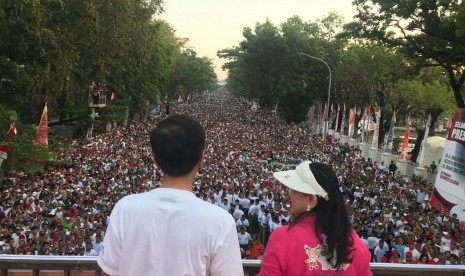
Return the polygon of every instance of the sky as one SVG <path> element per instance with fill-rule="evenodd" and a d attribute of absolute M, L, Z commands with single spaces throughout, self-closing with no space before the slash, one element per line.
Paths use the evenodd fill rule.
<path fill-rule="evenodd" d="M 278 26 L 292 16 L 299 15 L 303 21 L 315 21 L 324 17 L 331 12 L 335 12 L 343 16 L 348 23 L 356 12 L 350 0 L 165 0 L 164 12 L 160 17 L 169 23 L 174 29 L 178 38 L 189 38 L 187 46 L 196 51 L 199 56 L 205 56 L 212 59 L 219 80 L 225 80 L 228 73 L 220 68 L 227 60 L 218 58 L 216 54 L 219 50 L 236 46 L 243 40 L 242 32 L 244 27 L 254 28 L 257 22 L 264 23 L 268 18 L 274 25 Z"/>

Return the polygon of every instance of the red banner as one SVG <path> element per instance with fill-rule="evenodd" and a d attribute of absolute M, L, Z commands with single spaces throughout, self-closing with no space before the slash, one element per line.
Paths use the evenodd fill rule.
<path fill-rule="evenodd" d="M 349 138 L 353 138 L 355 124 L 355 120 L 356 112 L 355 108 L 351 108 L 349 111 L 349 127 L 348 136 Z"/>
<path fill-rule="evenodd" d="M 337 132 L 339 124 L 338 126 L 338 123 L 339 119 L 340 107 L 338 103 L 336 116 L 335 123 L 335 132 Z"/>
<path fill-rule="evenodd" d="M 11 123 L 13 124 L 10 124 L 10 126 L 9 130 L 7 134 L 12 137 L 15 137 L 17 133 L 17 132 L 16 128 L 15 123 Z"/>
<path fill-rule="evenodd" d="M 46 145 L 44 146 L 48 145 L 48 117 L 47 104 L 45 104 L 44 108 L 40 121 L 38 129 L 37 138 L 35 142 L 37 144 Z"/>

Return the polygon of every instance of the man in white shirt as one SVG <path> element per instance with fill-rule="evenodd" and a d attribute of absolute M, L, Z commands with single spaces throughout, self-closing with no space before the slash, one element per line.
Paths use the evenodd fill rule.
<path fill-rule="evenodd" d="M 219 207 L 197 198 L 191 190 L 196 175 L 203 163 L 205 144 L 205 131 L 199 123 L 188 116 L 174 115 L 160 122 L 150 134 L 150 141 L 156 164 L 164 173 L 160 188 L 145 193 L 129 195 L 121 199 L 115 206 L 111 214 L 104 240 L 104 249 L 97 259 L 99 265 L 106 274 L 114 275 L 244 275 L 242 265 L 235 222 L 231 215 Z"/>
<path fill-rule="evenodd" d="M 235 220 L 239 220 L 245 213 L 244 212 L 241 208 L 241 205 L 237 206 L 236 205 L 233 213 L 234 214 L 232 214 Z"/>
<path fill-rule="evenodd" d="M 279 217 L 279 221 L 282 222 L 284 219 L 287 222 L 289 222 L 291 217 L 289 213 L 288 209 L 286 209 L 282 211 Z"/>
<path fill-rule="evenodd" d="M 241 227 L 240 230 L 240 232 L 238 234 L 238 239 L 240 247 L 245 251 L 249 250 L 250 246 L 250 241 L 251 243 L 252 239 L 251 235 L 247 232 L 245 227 Z"/>
<path fill-rule="evenodd" d="M 230 204 L 227 199 L 228 198 L 223 197 L 220 202 L 219 204 L 218 202 L 218 206 L 223 209 L 227 212 L 229 213 L 231 208 Z"/>
<path fill-rule="evenodd" d="M 249 229 L 250 223 L 249 225 L 249 220 L 244 216 L 246 215 L 242 215 L 242 217 L 236 221 L 236 226 L 238 229 L 242 229 L 240 228 L 245 227 L 247 229 Z"/>
<path fill-rule="evenodd" d="M 443 252 L 448 251 L 450 250 L 451 240 L 450 236 L 448 232 L 443 232 L 443 236 L 441 238 L 441 245 L 443 248 Z"/>
<path fill-rule="evenodd" d="M 248 214 L 248 210 L 250 206 L 251 202 L 250 204 L 250 199 L 247 197 L 245 197 L 244 193 L 240 193 L 239 196 L 239 201 L 243 208 L 244 212 Z"/>
<path fill-rule="evenodd" d="M 268 224 L 271 217 L 271 216 L 268 209 L 264 209 L 264 207 L 261 215 L 260 214 L 260 219 L 259 219 L 261 227 L 260 234 L 261 243 L 266 246 L 270 232 L 269 231 L 269 226 Z"/>
<path fill-rule="evenodd" d="M 379 240 L 378 245 L 374 250 L 374 261 L 379 263 L 380 261 L 381 263 L 381 259 L 386 253 L 389 249 L 388 245 L 383 241 L 385 240 Z"/>
<path fill-rule="evenodd" d="M 95 239 L 95 242 L 92 242 L 93 249 L 96 251 L 97 255 L 103 250 L 103 246 L 102 237 L 99 235 L 97 235 Z"/>
<path fill-rule="evenodd" d="M 252 204 L 249 209 L 248 213 L 250 224 L 250 232 L 254 235 L 260 234 L 259 233 L 259 228 L 258 215 L 260 211 L 259 203 L 259 199 L 257 197 L 256 199 L 252 199 L 250 200 Z"/>

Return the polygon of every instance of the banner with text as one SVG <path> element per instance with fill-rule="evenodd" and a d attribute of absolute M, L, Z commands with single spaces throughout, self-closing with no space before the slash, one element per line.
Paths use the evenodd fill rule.
<path fill-rule="evenodd" d="M 447 139 L 435 183 L 433 195 L 431 199 L 431 205 L 436 207 L 444 212 L 456 213 L 460 221 L 465 221 L 465 109 L 458 109 L 448 132 Z"/>

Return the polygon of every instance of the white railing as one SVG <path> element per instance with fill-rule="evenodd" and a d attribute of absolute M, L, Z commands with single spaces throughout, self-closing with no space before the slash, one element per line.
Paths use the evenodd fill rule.
<path fill-rule="evenodd" d="M 71 275 L 71 272 L 82 272 L 78 275 L 103 275 L 96 261 L 96 257 L 66 256 L 46 256 L 0 255 L 0 268 L 1 276 L 11 275 L 15 272 L 20 271 L 30 271 L 32 276 L 39 275 L 43 276 L 52 275 L 57 275 L 57 272 L 63 272 L 63 275 Z M 416 275 L 459 276 L 465 276 L 465 265 L 421 265 L 377 263 L 371 263 L 370 265 L 373 275 L 407 275 L 411 276 Z M 256 260 L 242 260 L 245 275 L 252 276 L 257 275 L 260 268 L 260 261 Z"/>

